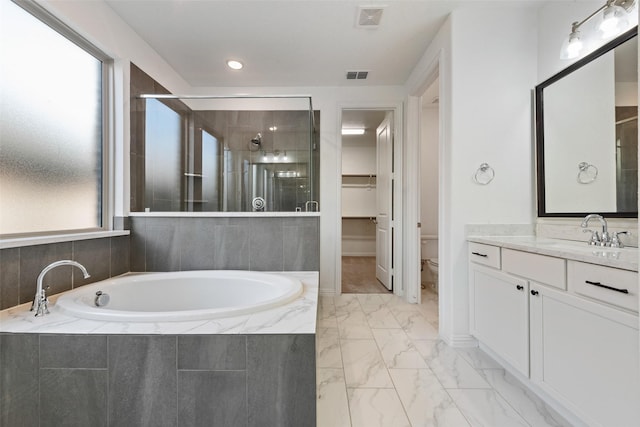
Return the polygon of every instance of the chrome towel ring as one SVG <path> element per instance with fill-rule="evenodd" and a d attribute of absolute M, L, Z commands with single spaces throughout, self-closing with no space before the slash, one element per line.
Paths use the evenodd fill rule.
<path fill-rule="evenodd" d="M 486 185 L 490 183 L 495 177 L 495 172 L 493 168 L 487 163 L 482 163 L 479 167 L 474 175 L 474 180 L 477 184 L 482 185 Z"/>
<path fill-rule="evenodd" d="M 577 165 L 579 170 L 577 175 L 577 179 L 578 183 L 583 184 L 589 184 L 595 181 L 598 175 L 598 168 L 595 166 L 586 162 L 582 162 Z"/>

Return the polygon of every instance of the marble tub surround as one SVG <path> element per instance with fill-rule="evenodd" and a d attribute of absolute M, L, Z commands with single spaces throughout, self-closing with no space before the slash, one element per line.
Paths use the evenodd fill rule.
<path fill-rule="evenodd" d="M 580 242 L 569 240 L 553 239 L 535 236 L 468 236 L 467 240 L 471 242 L 480 243 L 544 255 L 623 269 L 633 271 L 638 271 L 638 249 L 630 247 L 620 248 L 612 248 L 587 245 L 586 240 Z"/>
<path fill-rule="evenodd" d="M 23 333 L 97 334 L 314 334 L 316 329 L 316 321 L 318 294 L 318 272 L 277 272 L 273 274 L 283 274 L 300 280 L 304 287 L 303 294 L 291 303 L 260 312 L 244 315 L 218 319 L 174 322 L 110 322 L 75 318 L 60 312 L 55 305 L 56 295 L 50 299 L 50 314 L 37 318 L 29 311 L 30 303 L 11 308 L 0 312 L 0 332 Z"/>

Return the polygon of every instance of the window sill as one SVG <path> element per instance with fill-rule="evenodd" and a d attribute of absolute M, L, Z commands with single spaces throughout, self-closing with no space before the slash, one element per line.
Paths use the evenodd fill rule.
<path fill-rule="evenodd" d="M 84 240 L 122 236 L 128 235 L 130 234 L 129 230 L 115 230 L 111 231 L 102 231 L 78 233 L 74 233 L 53 235 L 15 238 L 0 239 L 0 249 L 14 248 L 44 244 L 48 244 Z"/>

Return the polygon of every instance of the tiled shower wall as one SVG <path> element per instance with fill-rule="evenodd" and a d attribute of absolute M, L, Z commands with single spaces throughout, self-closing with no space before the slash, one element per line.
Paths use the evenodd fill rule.
<path fill-rule="evenodd" d="M 50 286 L 48 295 L 57 294 L 84 285 L 122 274 L 130 271 L 130 249 L 129 236 L 119 236 L 113 237 L 20 247 L 0 250 L 0 310 L 32 301 L 35 293 L 37 277 L 44 267 L 53 262 L 65 259 L 72 259 L 84 265 L 92 277 L 84 279 L 82 273 L 77 268 L 69 266 L 62 266 L 50 271 L 47 275 L 45 284 Z"/>
<path fill-rule="evenodd" d="M 175 271 L 209 269 L 215 269 L 267 271 L 319 271 L 319 217 L 131 217 L 131 271 Z"/>

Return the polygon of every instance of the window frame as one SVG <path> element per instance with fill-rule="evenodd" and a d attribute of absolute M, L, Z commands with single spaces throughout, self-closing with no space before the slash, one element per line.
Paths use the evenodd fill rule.
<path fill-rule="evenodd" d="M 0 241 L 7 239 L 15 240 L 22 238 L 30 238 L 44 236 L 61 236 L 73 234 L 104 232 L 113 230 L 114 200 L 114 191 L 113 184 L 114 180 L 113 161 L 114 154 L 113 121 L 114 96 L 113 91 L 114 59 L 108 55 L 46 9 L 32 0 L 10 0 L 16 5 L 84 51 L 101 62 L 101 150 L 102 164 L 100 181 L 101 193 L 100 226 L 96 227 L 76 229 L 51 229 L 46 231 L 0 234 Z"/>

